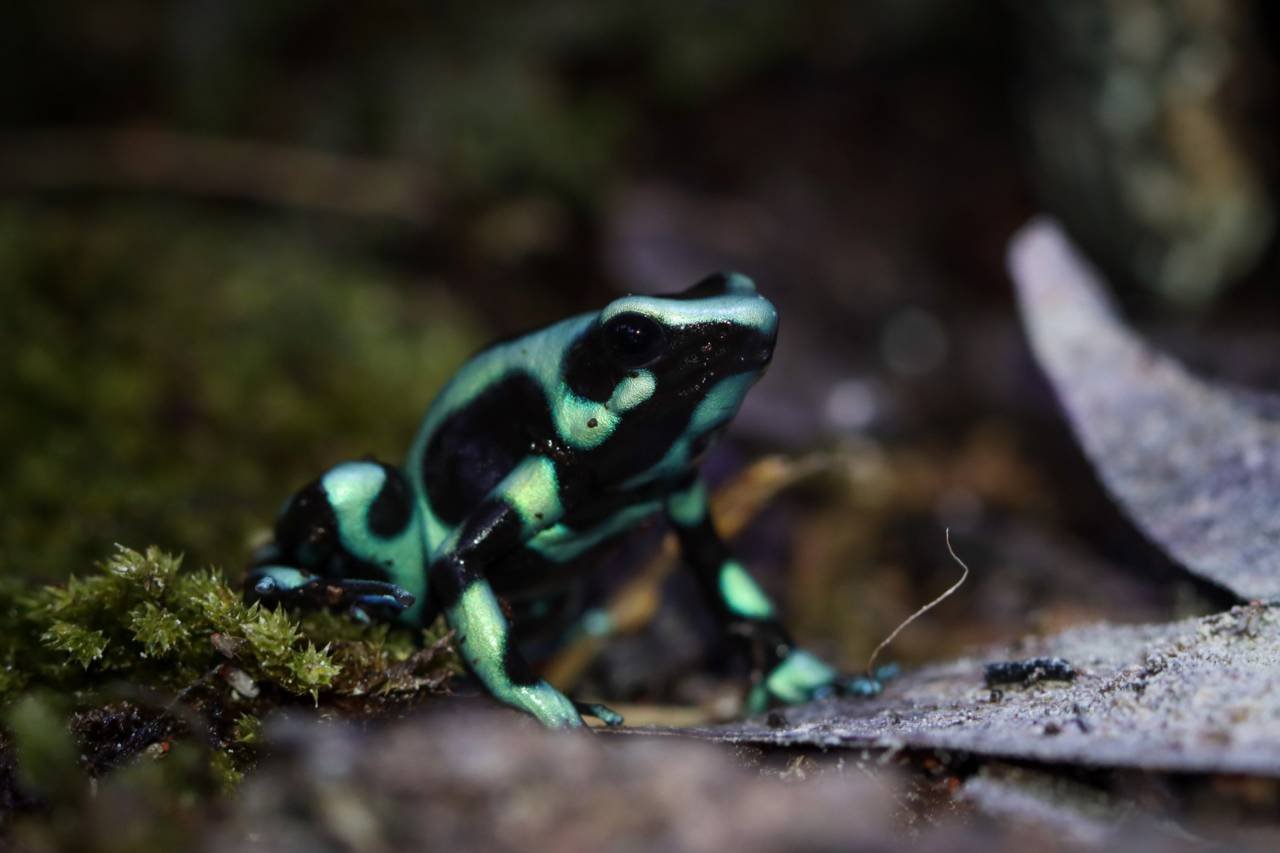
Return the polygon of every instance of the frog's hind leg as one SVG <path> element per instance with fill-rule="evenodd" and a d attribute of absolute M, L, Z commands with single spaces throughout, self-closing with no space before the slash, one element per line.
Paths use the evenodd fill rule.
<path fill-rule="evenodd" d="M 779 620 L 776 606 L 729 549 L 716 530 L 710 515 L 706 486 L 697 478 L 693 478 L 668 498 L 667 512 L 679 539 L 683 553 L 728 634 L 744 640 L 753 653 L 757 680 L 747 697 L 746 708 L 757 713 L 775 704 L 796 704 L 833 695 L 873 696 L 881 690 L 882 676 L 843 678 L 834 668 L 810 652 L 796 646 Z"/>
<path fill-rule="evenodd" d="M 602 706 L 575 703 L 544 679 L 536 675 L 519 648 L 510 623 L 486 574 L 536 533 L 559 520 L 562 514 L 554 464 L 545 457 L 529 456 L 508 473 L 466 517 L 454 527 L 432 556 L 429 572 L 432 594 L 456 635 L 458 651 L 468 667 L 494 698 L 532 715 L 549 727 L 582 727 L 582 713 L 597 716 L 611 724 L 621 723 L 621 717 Z"/>
<path fill-rule="evenodd" d="M 258 551 L 246 577 L 246 597 L 266 603 L 346 610 L 359 619 L 375 618 L 418 623 L 423 611 L 425 579 L 422 571 L 423 549 L 420 525 L 409 485 L 397 468 L 370 461 L 338 464 L 292 497 L 277 519 L 274 541 Z"/>

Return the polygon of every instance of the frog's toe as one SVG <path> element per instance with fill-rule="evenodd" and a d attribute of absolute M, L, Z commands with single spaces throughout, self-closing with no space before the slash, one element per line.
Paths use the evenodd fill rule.
<path fill-rule="evenodd" d="M 381 607 L 399 611 L 406 609 L 415 603 L 416 597 L 404 588 L 389 582 L 359 579 L 347 579 L 343 580 L 328 581 L 328 585 L 338 590 L 342 600 L 360 607 Z"/>
<path fill-rule="evenodd" d="M 416 599 L 414 595 L 398 585 L 387 582 L 361 579 L 335 579 L 321 578 L 287 566 L 269 565 L 255 568 L 249 574 L 246 584 L 249 590 L 249 598 L 271 606 L 279 605 L 312 608 L 346 609 L 358 621 L 368 621 L 370 608 L 379 613 L 396 614 L 412 606 Z"/>
<path fill-rule="evenodd" d="M 273 603 L 297 595 L 315 582 L 315 577 L 292 567 L 277 565 L 264 565 L 251 570 L 247 579 L 252 595 L 269 603 Z"/>
<path fill-rule="evenodd" d="M 409 590 L 384 580 L 367 580 L 360 578 L 340 578 L 322 580 L 325 600 L 330 607 L 346 606 L 363 608 L 376 607 L 386 607 L 398 612 L 412 606 L 417 600 Z"/>
<path fill-rule="evenodd" d="M 883 682 L 876 677 L 860 676 L 845 678 L 839 685 L 839 691 L 841 695 L 867 698 L 875 696 L 883 691 Z"/>
<path fill-rule="evenodd" d="M 901 674 L 901 668 L 897 662 L 890 662 L 877 667 L 872 675 L 878 682 L 885 683 L 897 677 Z"/>
<path fill-rule="evenodd" d="M 253 588 L 255 593 L 260 596 L 265 597 L 271 596 L 279 592 L 279 586 L 276 580 L 270 577 L 262 577 L 257 580 Z"/>
<path fill-rule="evenodd" d="M 841 679 L 838 685 L 839 695 L 868 698 L 878 695 L 883 691 L 885 683 L 900 675 L 900 667 L 895 663 L 889 663 L 877 667 L 871 674 L 863 676 L 852 676 Z"/>
<path fill-rule="evenodd" d="M 834 697 L 841 694 L 842 690 L 840 684 L 833 682 L 815 687 L 810 695 L 809 699 L 813 701 L 818 701 Z"/>
<path fill-rule="evenodd" d="M 595 703 L 584 703 L 575 701 L 574 705 L 580 715 L 593 717 L 600 720 L 609 728 L 620 726 L 624 723 L 624 717 L 603 704 Z"/>

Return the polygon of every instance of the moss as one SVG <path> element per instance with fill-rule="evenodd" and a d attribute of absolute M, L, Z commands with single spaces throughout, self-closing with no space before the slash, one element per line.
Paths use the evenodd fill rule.
<path fill-rule="evenodd" d="M 85 690 L 119 677 L 134 685 L 170 690 L 186 689 L 224 662 L 231 662 L 259 688 L 264 685 L 318 702 L 321 692 L 355 696 L 375 685 L 397 690 L 405 662 L 427 653 L 435 673 L 455 670 L 436 632 L 423 649 L 412 632 L 383 624 L 365 627 L 328 612 L 302 616 L 246 604 L 216 571 L 181 572 L 181 558 L 151 547 L 141 552 L 117 545 L 116 553 L 101 563 L 96 574 L 72 577 L 66 584 L 21 592 L 11 585 L 6 592 L 21 598 L 20 606 L 6 607 L 18 624 L 0 633 L 9 697 L 28 684 L 41 683 L 65 689 Z"/>
<path fill-rule="evenodd" d="M 255 716 L 248 714 L 241 714 L 236 720 L 233 730 L 233 738 L 237 744 L 252 745 L 260 741 L 262 732 L 261 721 Z"/>

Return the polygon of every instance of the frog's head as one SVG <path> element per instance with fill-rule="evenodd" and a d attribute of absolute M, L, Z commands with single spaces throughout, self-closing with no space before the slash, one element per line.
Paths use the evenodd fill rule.
<path fill-rule="evenodd" d="M 752 280 L 738 273 L 719 273 L 706 278 L 681 293 L 657 296 L 629 296 L 613 301 L 599 314 L 597 331 L 603 351 L 619 372 L 650 371 L 664 391 L 690 394 L 719 378 L 746 373 L 759 377 L 771 359 L 776 338 L 778 319 L 773 305 L 758 293 Z"/>
<path fill-rule="evenodd" d="M 577 396 L 600 401 L 627 426 L 629 446 L 647 443 L 689 448 L 685 456 L 694 457 L 736 413 L 749 388 L 763 373 L 772 358 L 778 326 L 777 311 L 746 276 L 732 273 L 711 275 L 683 292 L 667 295 L 621 297 L 605 307 L 566 359 L 564 378 Z"/>

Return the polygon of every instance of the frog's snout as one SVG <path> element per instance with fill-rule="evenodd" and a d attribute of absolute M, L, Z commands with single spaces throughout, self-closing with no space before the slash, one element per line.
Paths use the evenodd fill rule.
<path fill-rule="evenodd" d="M 762 371 L 771 363 L 775 348 L 777 337 L 777 327 L 776 322 L 766 331 L 762 331 L 753 336 L 754 340 L 743 352 L 743 359 L 751 369 Z"/>
<path fill-rule="evenodd" d="M 772 360 L 776 345 L 778 328 L 778 319 L 776 310 L 770 301 L 754 292 L 743 295 L 742 301 L 746 309 L 744 313 L 749 318 L 745 324 L 750 330 L 741 345 L 740 358 L 747 369 L 762 372 L 766 369 Z"/>
<path fill-rule="evenodd" d="M 758 369 L 762 370 L 768 366 L 772 360 L 774 349 L 774 342 L 772 339 L 757 348 L 752 359 L 753 365 Z"/>

